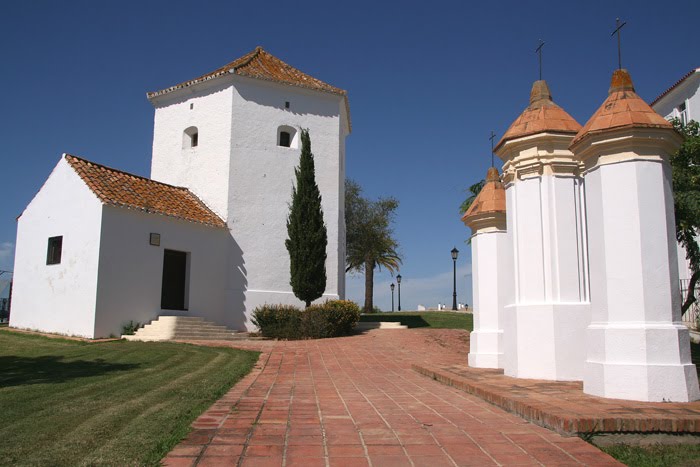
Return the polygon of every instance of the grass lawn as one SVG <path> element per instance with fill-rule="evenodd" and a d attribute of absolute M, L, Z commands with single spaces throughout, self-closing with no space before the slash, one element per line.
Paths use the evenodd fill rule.
<path fill-rule="evenodd" d="M 158 465 L 159 461 L 189 430 L 191 422 L 251 369 L 257 360 L 258 353 L 224 348 L 213 348 L 171 343 L 149 343 L 120 341 L 89 343 L 21 334 L 2 329 L 0 335 L 0 465 Z"/>
<path fill-rule="evenodd" d="M 631 467 L 668 467 L 695 466 L 700 465 L 700 445 L 679 445 L 673 446 L 659 445 L 640 447 L 641 446 L 618 445 L 602 448 L 600 449 L 609 454 L 619 461 Z"/>
<path fill-rule="evenodd" d="M 424 327 L 473 330 L 473 315 L 469 313 L 441 312 L 384 312 L 386 313 L 366 314 L 361 316 L 360 321 L 365 322 L 387 321 L 394 322 L 399 321 L 410 328 Z"/>

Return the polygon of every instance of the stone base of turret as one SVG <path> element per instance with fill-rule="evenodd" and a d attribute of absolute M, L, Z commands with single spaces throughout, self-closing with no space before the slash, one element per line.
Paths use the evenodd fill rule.
<path fill-rule="evenodd" d="M 688 330 L 683 324 L 645 323 L 626 323 L 622 324 L 601 323 L 589 325 L 587 333 L 589 345 L 588 350 L 588 358 L 584 367 L 584 393 L 609 398 L 656 402 L 688 402 L 700 399 L 696 367 L 691 362 Z"/>
<path fill-rule="evenodd" d="M 554 304 L 514 305 L 505 307 L 504 331 L 505 375 L 513 377 L 562 381 L 581 380 L 583 376 L 583 365 L 586 355 L 585 331 L 590 321 L 590 305 L 586 303 Z"/>
<path fill-rule="evenodd" d="M 502 342 L 503 336 L 503 331 L 499 330 L 493 331 L 481 330 L 470 333 L 470 351 L 468 355 L 468 363 L 470 367 L 477 368 L 495 368 L 493 369 L 503 368 L 504 362 L 504 354 L 498 351 L 503 348 Z"/>

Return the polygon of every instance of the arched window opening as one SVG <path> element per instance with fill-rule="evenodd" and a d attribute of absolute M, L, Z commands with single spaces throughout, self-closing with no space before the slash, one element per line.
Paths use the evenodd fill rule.
<path fill-rule="evenodd" d="M 285 125 L 278 127 L 277 134 L 277 145 L 281 147 L 293 148 L 294 149 L 298 148 L 298 133 L 296 129 L 290 126 Z"/>
<path fill-rule="evenodd" d="M 187 149 L 190 148 L 194 148 L 198 146 L 198 131 L 197 127 L 192 126 L 184 130 L 183 137 L 183 148 Z"/>

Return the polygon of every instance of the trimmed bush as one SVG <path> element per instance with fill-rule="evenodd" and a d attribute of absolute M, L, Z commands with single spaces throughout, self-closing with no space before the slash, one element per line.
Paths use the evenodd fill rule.
<path fill-rule="evenodd" d="M 258 327 L 262 335 L 266 337 L 286 339 L 298 339 L 301 327 L 301 322 L 300 309 L 291 305 L 265 305 L 256 308 L 253 313 L 252 318 L 252 323 Z"/>
<path fill-rule="evenodd" d="M 360 316 L 360 308 L 354 302 L 345 300 L 333 300 L 319 305 L 315 305 L 303 310 L 293 306 L 283 305 L 267 305 L 256 308 L 253 313 L 252 322 L 259 328 L 262 335 L 268 337 L 287 339 L 326 338 L 347 335 L 351 333 Z"/>

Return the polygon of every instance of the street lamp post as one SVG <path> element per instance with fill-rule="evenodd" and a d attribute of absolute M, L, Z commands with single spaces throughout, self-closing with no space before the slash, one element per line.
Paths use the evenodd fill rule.
<path fill-rule="evenodd" d="M 391 293 L 391 311 L 394 312 L 394 292 L 395 286 L 392 282 L 390 285 Z"/>
<path fill-rule="evenodd" d="M 457 311 L 457 304 L 456 281 L 456 261 L 458 257 L 459 249 L 458 251 L 455 246 L 451 251 L 451 256 L 453 260 L 453 301 L 452 310 Z"/>
<path fill-rule="evenodd" d="M 398 287 L 398 310 L 400 313 L 401 309 L 401 294 L 400 296 L 401 290 L 401 281 L 402 277 L 399 273 L 399 275 L 397 275 L 396 279 Z"/>

